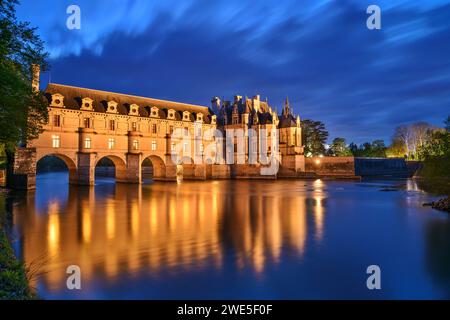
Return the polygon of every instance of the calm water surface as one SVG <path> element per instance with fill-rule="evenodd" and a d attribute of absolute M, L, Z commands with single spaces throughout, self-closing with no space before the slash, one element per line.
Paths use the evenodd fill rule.
<path fill-rule="evenodd" d="M 41 272 L 32 282 L 43 298 L 84 299 L 156 299 L 233 298 L 237 299 L 358 298 L 378 299 L 435 298 L 450 298 L 450 216 L 421 205 L 435 198 L 419 190 L 413 181 L 298 181 L 290 180 L 268 181 L 216 181 L 148 184 L 143 186 L 115 184 L 113 180 L 98 180 L 95 188 L 68 186 L 65 172 L 38 175 L 36 192 L 26 195 L 16 195 L 7 207 L 13 214 L 12 233 L 16 254 Z M 73 264 L 81 267 L 82 291 L 71 291 L 66 288 L 66 267 Z M 373 264 L 380 265 L 382 290 L 370 292 L 366 286 L 366 267 Z"/>

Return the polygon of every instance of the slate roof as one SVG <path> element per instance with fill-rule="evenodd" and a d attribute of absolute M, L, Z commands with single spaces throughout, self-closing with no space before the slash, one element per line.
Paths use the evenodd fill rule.
<path fill-rule="evenodd" d="M 194 121 L 196 113 L 202 113 L 206 123 L 210 123 L 212 112 L 208 107 L 204 106 L 177 102 L 151 98 L 136 96 L 131 95 L 78 87 L 52 83 L 50 83 L 44 91 L 44 93 L 50 104 L 52 95 L 57 93 L 64 96 L 64 106 L 68 109 L 80 110 L 81 106 L 81 102 L 83 98 L 89 98 L 93 99 L 93 109 L 97 112 L 106 112 L 107 102 L 112 101 L 117 103 L 118 114 L 127 115 L 131 104 L 135 104 L 139 106 L 139 115 L 143 117 L 149 117 L 151 107 L 158 107 L 160 118 L 166 118 L 168 109 L 174 109 L 176 112 L 175 117 L 178 121 L 182 119 L 183 111 L 187 111 L 191 112 L 191 121 Z"/>

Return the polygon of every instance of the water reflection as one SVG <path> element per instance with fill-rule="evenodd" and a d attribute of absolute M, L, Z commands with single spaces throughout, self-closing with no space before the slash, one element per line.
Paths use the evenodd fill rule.
<path fill-rule="evenodd" d="M 43 273 L 33 284 L 43 298 L 114 298 L 195 299 L 208 298 L 231 299 L 304 298 L 313 299 L 374 298 L 397 299 L 450 298 L 450 266 L 449 215 L 421 205 L 435 198 L 410 181 L 296 181 L 290 180 L 268 181 L 224 181 L 156 183 L 143 186 L 116 184 L 110 180 L 103 180 L 95 187 L 68 187 L 66 177 L 59 173 L 39 176 L 37 192 L 9 199 L 4 205 L 13 215 L 13 224 L 8 223 L 15 238 L 14 245 L 17 254 L 29 264 L 35 261 L 41 262 Z M 366 267 L 377 263 L 383 270 L 383 291 L 375 292 L 366 289 Z M 78 292 L 66 290 L 66 268 L 73 264 L 80 266 L 82 273 L 82 290 Z"/>
<path fill-rule="evenodd" d="M 324 202 L 327 194 L 319 180 L 312 184 L 312 190 L 308 191 L 303 183 L 292 186 L 288 193 L 271 182 L 256 183 L 243 181 L 184 182 L 179 184 L 159 183 L 145 186 L 105 183 L 94 188 L 62 186 L 40 182 L 35 197 L 35 206 L 20 201 L 14 208 L 15 224 L 23 236 L 21 246 L 24 261 L 30 262 L 46 256 L 45 273 L 39 280 L 49 290 L 62 290 L 65 285 L 65 268 L 71 264 L 79 265 L 83 273 L 83 281 L 89 282 L 105 277 L 108 282 L 114 282 L 121 274 L 136 275 L 150 272 L 154 277 L 159 273 L 173 272 L 178 273 L 191 270 L 214 269 L 219 270 L 223 268 L 225 254 L 232 257 L 231 263 L 238 269 L 251 268 L 256 274 L 264 271 L 266 264 L 278 264 L 283 249 L 300 258 L 304 253 L 309 231 L 312 241 L 322 240 L 326 209 Z M 56 187 L 68 189 L 56 195 L 50 191 Z M 48 197 L 45 201 L 41 197 Z"/>

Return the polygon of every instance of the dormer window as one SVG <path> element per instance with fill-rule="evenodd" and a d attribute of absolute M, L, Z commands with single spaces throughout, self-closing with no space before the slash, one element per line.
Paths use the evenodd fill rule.
<path fill-rule="evenodd" d="M 175 119 L 175 110 L 171 109 L 168 110 L 168 114 L 167 118 L 170 119 Z"/>
<path fill-rule="evenodd" d="M 131 104 L 130 107 L 129 111 L 129 115 L 133 115 L 138 116 L 139 114 L 139 106 L 135 104 Z"/>
<path fill-rule="evenodd" d="M 52 95 L 52 100 L 50 104 L 51 107 L 64 107 L 63 100 L 64 102 L 64 96 L 63 96 L 60 94 L 57 93 Z"/>
<path fill-rule="evenodd" d="M 216 115 L 212 115 L 211 120 L 211 124 L 216 124 L 217 118 L 217 116 Z"/>
<path fill-rule="evenodd" d="M 89 110 L 89 111 L 93 110 L 92 104 L 93 102 L 94 101 L 90 98 L 83 98 L 82 101 L 81 106 L 81 110 Z"/>
<path fill-rule="evenodd" d="M 189 121 L 190 119 L 190 113 L 188 111 L 184 111 L 183 114 L 183 121 Z"/>
<path fill-rule="evenodd" d="M 202 122 L 203 120 L 203 114 L 202 113 L 198 113 L 197 115 L 197 119 L 195 120 Z"/>
<path fill-rule="evenodd" d="M 150 116 L 153 117 L 159 117 L 158 111 L 159 111 L 157 107 L 152 107 L 150 111 Z"/>
<path fill-rule="evenodd" d="M 109 113 L 116 113 L 118 112 L 117 107 L 117 103 L 114 101 L 109 101 L 107 104 L 107 108 L 106 112 Z"/>

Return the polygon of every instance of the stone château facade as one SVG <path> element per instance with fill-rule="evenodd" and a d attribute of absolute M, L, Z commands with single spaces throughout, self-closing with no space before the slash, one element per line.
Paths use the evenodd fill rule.
<path fill-rule="evenodd" d="M 240 178 L 275 178 L 279 176 L 295 176 L 305 170 L 301 133 L 300 118 L 293 115 L 287 98 L 280 116 L 266 101 L 262 101 L 258 95 L 251 98 L 236 96 L 232 102 L 213 97 L 211 107 L 142 97 L 50 83 L 44 92 L 48 104 L 49 120 L 39 138 L 30 142 L 27 148 L 17 150 L 14 166 L 14 180 L 18 187 L 33 188 L 37 161 L 48 155 L 56 156 L 64 161 L 69 170 L 70 183 L 89 185 L 95 184 L 95 167 L 102 158 L 108 158 L 114 163 L 117 182 L 142 183 L 142 163 L 150 161 L 153 168 L 153 179 L 158 180 Z M 261 175 L 261 169 L 270 165 L 252 161 L 254 154 L 258 160 L 262 151 L 278 161 L 279 166 L 273 174 Z M 33 90 L 39 90 L 39 68 L 34 68 Z M 244 146 L 237 146 L 238 136 L 230 137 L 230 131 L 234 135 L 238 132 L 244 136 Z M 262 133 L 267 141 L 265 151 L 261 149 Z M 217 138 L 215 132 L 221 133 L 223 138 Z M 234 148 L 227 148 L 234 143 Z M 226 154 L 232 152 L 231 158 Z"/>

